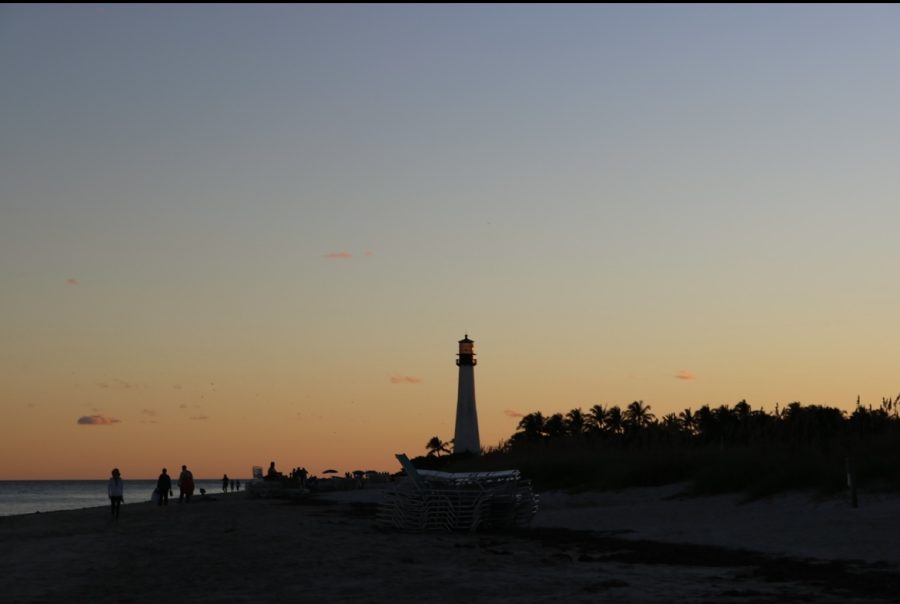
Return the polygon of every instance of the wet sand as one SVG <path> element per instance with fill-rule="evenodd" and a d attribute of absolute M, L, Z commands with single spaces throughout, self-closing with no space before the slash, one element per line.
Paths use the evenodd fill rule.
<path fill-rule="evenodd" d="M 465 534 L 410 534 L 378 529 L 372 520 L 380 492 L 373 490 L 342 492 L 298 502 L 249 498 L 243 493 L 213 496 L 212 500 L 161 508 L 145 503 L 124 505 L 118 523 L 111 522 L 104 508 L 0 518 L 0 590 L 4 602 L 143 602 L 176 600 L 192 602 L 462 602 L 860 602 L 897 601 L 900 591 L 897 514 L 866 513 L 864 500 L 857 516 L 858 549 L 869 556 L 841 557 L 852 550 L 829 551 L 818 535 L 830 528 L 814 524 L 834 518 L 814 511 L 818 507 L 841 514 L 840 501 L 831 506 L 798 496 L 743 505 L 733 498 L 676 498 L 668 489 L 580 495 L 544 494 L 545 506 L 530 529 L 512 532 Z M 779 542 L 785 545 L 764 548 L 734 536 L 757 534 L 761 543 L 771 524 L 752 525 L 752 518 L 770 516 L 772 507 L 794 515 L 793 532 Z M 882 509 L 888 510 L 896 500 L 886 499 Z"/>

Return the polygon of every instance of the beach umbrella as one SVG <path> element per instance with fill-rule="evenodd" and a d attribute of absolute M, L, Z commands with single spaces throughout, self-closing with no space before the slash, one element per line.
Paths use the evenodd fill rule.
<path fill-rule="evenodd" d="M 336 470 L 332 469 L 328 469 L 323 471 L 323 474 L 336 474 L 339 472 Z"/>

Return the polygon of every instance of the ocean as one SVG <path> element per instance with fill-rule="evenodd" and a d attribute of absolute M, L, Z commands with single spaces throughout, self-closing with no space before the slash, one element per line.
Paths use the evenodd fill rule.
<path fill-rule="evenodd" d="M 107 480 L 72 480 L 70 481 L 0 481 L 0 516 L 27 514 L 96 507 L 108 506 Z M 149 501 L 156 484 L 156 480 L 132 480 L 124 479 L 124 504 Z M 222 483 L 221 479 L 202 480 L 195 480 L 194 496 L 199 496 L 199 491 L 202 487 L 210 494 L 221 493 Z M 178 499 L 177 477 L 173 477 L 173 486 L 174 500 Z M 241 478 L 241 491 L 250 480 Z"/>

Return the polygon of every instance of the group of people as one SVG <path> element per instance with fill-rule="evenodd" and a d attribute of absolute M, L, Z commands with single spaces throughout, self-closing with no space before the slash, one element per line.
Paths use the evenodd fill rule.
<path fill-rule="evenodd" d="M 111 504 L 111 515 L 114 520 L 118 520 L 120 507 L 124 500 L 124 485 L 119 468 L 113 468 L 108 484 L 108 494 Z M 179 503 L 189 503 L 195 488 L 192 472 L 183 464 L 177 483 L 179 490 Z M 167 505 L 169 496 L 173 496 L 172 480 L 164 467 L 156 483 L 154 498 L 159 506 Z"/>
<path fill-rule="evenodd" d="M 305 487 L 307 483 L 308 476 L 308 472 L 305 467 L 299 467 L 293 469 L 290 474 L 290 479 L 298 481 L 301 487 Z"/>
<path fill-rule="evenodd" d="M 192 473 L 185 465 L 182 465 L 182 470 L 178 478 L 179 494 L 179 503 L 189 503 L 194 491 L 194 481 Z M 164 467 L 157 481 L 156 493 L 158 495 L 157 502 L 158 506 L 167 505 L 169 496 L 173 496 L 172 481 Z"/>
<path fill-rule="evenodd" d="M 266 480 L 275 480 L 280 481 L 286 478 L 292 482 L 299 482 L 300 486 L 304 487 L 307 482 L 308 472 L 305 467 L 301 467 L 293 468 L 287 477 L 275 468 L 275 462 L 272 460 L 264 478 Z"/>
<path fill-rule="evenodd" d="M 240 480 L 229 479 L 226 473 L 225 475 L 224 473 L 222 481 L 222 489 L 223 493 L 227 493 L 229 486 L 232 492 L 236 490 L 240 491 Z"/>

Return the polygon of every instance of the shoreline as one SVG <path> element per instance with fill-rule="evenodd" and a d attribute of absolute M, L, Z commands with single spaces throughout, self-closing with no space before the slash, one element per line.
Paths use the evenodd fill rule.
<path fill-rule="evenodd" d="M 101 509 L 109 509 L 111 503 L 107 500 L 106 502 L 93 505 L 44 511 L 37 510 L 30 512 L 26 512 L 10 514 L 0 514 L 0 519 L 7 518 L 14 518 L 38 515 L 47 515 L 60 513 L 92 510 Z M 207 498 L 214 499 L 221 497 L 242 496 L 247 496 L 247 492 L 243 490 L 239 492 L 205 494 Z M 121 504 L 122 509 L 132 506 L 157 505 L 148 500 L 134 501 L 129 501 L 126 494 L 126 501 Z M 177 487 L 175 496 L 170 496 L 168 505 L 183 505 L 178 502 Z M 205 497 L 195 493 L 192 498 L 192 502 Z"/>
<path fill-rule="evenodd" d="M 792 505 L 808 517 L 795 525 L 795 537 L 827 517 L 801 498 L 736 506 L 729 498 L 668 499 L 669 491 L 637 489 L 618 493 L 542 494 L 542 507 L 530 528 L 511 532 L 448 534 L 404 533 L 377 529 L 372 520 L 382 489 L 322 493 L 299 501 L 255 499 L 244 493 L 208 495 L 206 499 L 160 507 L 146 501 L 124 504 L 117 524 L 102 507 L 0 517 L 0 587 L 11 602 L 73 601 L 107 602 L 156 602 L 162 593 L 198 602 L 273 602 L 314 600 L 367 602 L 473 601 L 554 602 L 561 599 L 590 602 L 600 598 L 623 602 L 782 602 L 803 599 L 819 602 L 890 601 L 900 590 L 900 560 L 872 562 L 830 557 L 842 553 L 823 550 L 824 556 L 806 556 L 798 549 L 784 553 L 757 550 L 744 543 L 723 543 L 753 526 L 740 526 L 750 518 Z M 890 549 L 897 522 L 880 516 L 869 523 L 870 541 L 879 537 L 886 552 Z M 720 534 L 710 535 L 697 518 L 722 514 Z"/>
<path fill-rule="evenodd" d="M 105 507 L 109 507 L 109 500 L 106 494 L 107 481 L 91 480 L 83 481 L 0 481 L 0 517 L 50 513 L 59 511 Z M 125 480 L 125 505 L 150 501 L 157 481 Z M 194 498 L 200 497 L 199 489 L 205 489 L 207 495 L 223 495 L 221 488 L 221 481 L 197 480 Z M 177 499 L 179 489 L 175 485 L 173 497 Z"/>

